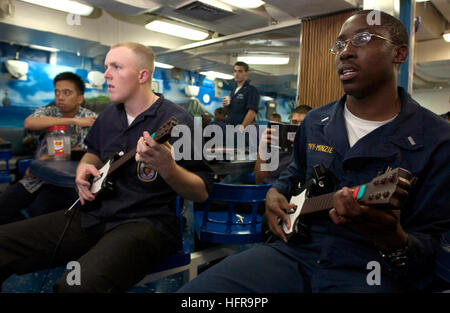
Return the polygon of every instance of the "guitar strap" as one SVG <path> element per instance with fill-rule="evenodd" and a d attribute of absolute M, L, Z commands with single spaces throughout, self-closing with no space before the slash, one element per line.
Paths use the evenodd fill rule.
<path fill-rule="evenodd" d="M 134 157 L 136 153 L 136 147 L 135 147 L 129 151 L 114 162 L 112 164 L 108 171 L 107 175 L 109 175 L 113 173 L 116 169 L 120 167 L 125 163 Z"/>
<path fill-rule="evenodd" d="M 72 222 L 75 211 L 72 209 L 78 210 L 80 201 L 79 198 L 78 198 L 65 213 L 65 215 L 69 215 L 69 217 L 67 221 L 63 231 L 56 245 L 51 258 L 48 265 L 46 272 L 40 286 L 39 293 L 42 293 L 46 281 L 50 270 L 52 267 L 58 251 L 63 239 L 64 239 L 66 233 Z"/>

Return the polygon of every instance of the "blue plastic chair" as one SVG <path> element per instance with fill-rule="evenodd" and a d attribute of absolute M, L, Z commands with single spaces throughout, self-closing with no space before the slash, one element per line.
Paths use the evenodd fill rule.
<path fill-rule="evenodd" d="M 195 212 L 196 232 L 199 240 L 220 244 L 245 244 L 262 242 L 262 217 L 258 212 L 258 205 L 265 202 L 266 193 L 272 184 L 254 185 L 243 185 L 233 184 L 215 183 L 207 201 L 205 202 L 204 209 Z M 229 206 L 227 211 L 210 211 L 212 201 L 225 203 Z M 235 213 L 236 204 L 251 204 L 251 213 Z"/>
<path fill-rule="evenodd" d="M 16 167 L 18 176 L 18 178 L 23 178 L 27 169 L 30 166 L 31 162 L 35 159 L 29 158 L 25 159 L 21 159 L 17 160 L 16 165 L 17 163 Z"/>
<path fill-rule="evenodd" d="M 13 181 L 13 178 L 10 172 L 9 161 L 11 158 L 13 153 L 11 149 L 0 149 L 0 161 L 4 161 L 5 163 L 5 170 L 0 172 L 0 183 L 9 183 Z"/>
<path fill-rule="evenodd" d="M 180 233 L 182 236 L 182 245 L 179 250 L 170 256 L 159 265 L 155 269 L 150 272 L 152 273 L 159 272 L 170 269 L 186 265 L 190 263 L 191 259 L 190 252 L 191 254 L 191 248 L 189 243 L 183 234 L 183 223 L 184 203 L 184 199 L 177 195 L 176 204 L 176 213 L 179 220 Z"/>

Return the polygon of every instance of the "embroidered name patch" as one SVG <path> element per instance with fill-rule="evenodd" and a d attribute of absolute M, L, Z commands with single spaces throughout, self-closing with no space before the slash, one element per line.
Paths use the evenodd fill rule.
<path fill-rule="evenodd" d="M 308 150 L 318 151 L 321 152 L 325 152 L 330 154 L 333 153 L 333 147 L 325 145 L 320 145 L 312 143 L 309 143 L 308 146 Z"/>
<path fill-rule="evenodd" d="M 145 166 L 145 163 L 139 162 L 137 164 L 137 173 L 139 180 L 143 181 L 144 182 L 150 182 L 156 179 L 157 175 L 157 172 L 153 169 L 149 167 Z"/>

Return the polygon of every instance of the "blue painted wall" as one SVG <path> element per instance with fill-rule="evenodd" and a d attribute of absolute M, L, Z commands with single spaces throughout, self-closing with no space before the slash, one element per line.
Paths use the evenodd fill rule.
<path fill-rule="evenodd" d="M 43 106 L 54 100 L 52 79 L 60 72 L 69 71 L 76 73 L 87 83 L 87 75 L 89 71 L 94 70 L 103 71 L 103 60 L 81 57 L 74 54 L 62 52 L 57 53 L 57 65 L 48 64 L 50 57 L 50 52 L 15 46 L 0 42 L 0 127 L 23 127 L 23 120 L 37 107 Z M 215 109 L 222 106 L 222 97 L 230 94 L 233 87 L 233 81 L 225 81 L 220 89 L 215 86 L 214 82 L 202 75 L 186 71 L 177 71 L 155 68 L 154 81 L 159 83 L 159 92 L 163 93 L 165 98 L 179 104 L 186 103 L 190 100 L 185 94 L 184 89 L 186 85 L 193 84 L 201 87 L 197 98 L 205 109 L 213 115 Z M 20 48 L 19 59 L 25 61 L 30 65 L 26 80 L 19 80 L 11 78 L 7 72 L 4 64 L 6 60 L 14 59 L 17 49 Z M 272 97 L 277 104 L 277 112 L 281 115 L 284 122 L 288 122 L 291 111 L 296 99 L 290 97 L 277 95 L 276 93 L 266 93 L 259 87 L 260 95 Z M 108 97 L 106 83 L 102 89 L 86 89 L 85 98 L 90 100 L 100 97 Z M 257 119 L 262 122 L 266 121 L 266 101 L 261 100 L 259 113 Z"/>

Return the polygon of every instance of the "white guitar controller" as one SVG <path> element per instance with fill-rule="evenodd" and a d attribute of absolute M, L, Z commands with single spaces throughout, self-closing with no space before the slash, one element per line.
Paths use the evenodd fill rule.
<path fill-rule="evenodd" d="M 107 162 L 106 163 L 103 167 L 99 169 L 99 175 L 95 177 L 94 178 L 91 185 L 90 190 L 93 194 L 96 194 L 97 193 L 102 189 L 104 180 L 106 179 L 109 169 L 112 163 L 111 160 Z"/>
<path fill-rule="evenodd" d="M 298 195 L 291 198 L 290 204 L 291 203 L 295 204 L 295 207 L 289 212 L 287 212 L 289 220 L 290 220 L 290 225 L 289 230 L 283 222 L 283 224 L 282 228 L 285 234 L 288 235 L 292 234 L 293 230 L 294 230 L 294 226 L 297 219 L 300 215 L 305 199 L 306 192 L 307 190 L 306 189 Z"/>

